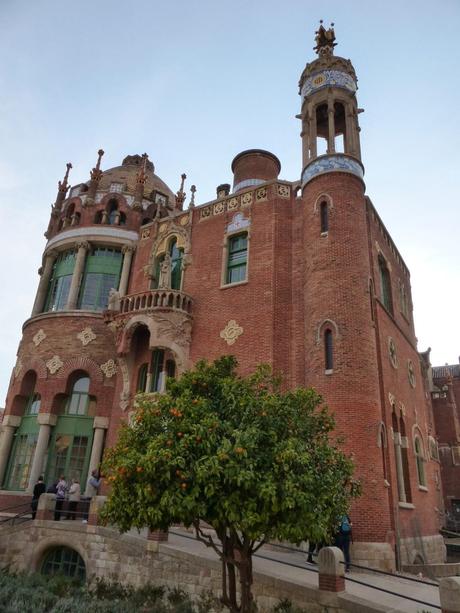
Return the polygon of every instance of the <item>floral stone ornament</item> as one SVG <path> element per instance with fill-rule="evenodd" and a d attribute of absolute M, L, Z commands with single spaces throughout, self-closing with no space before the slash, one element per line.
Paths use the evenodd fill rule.
<path fill-rule="evenodd" d="M 42 328 L 34 335 L 33 340 L 33 342 L 35 346 L 38 346 L 46 337 L 46 335 Z"/>
<path fill-rule="evenodd" d="M 388 337 L 388 345 L 389 357 L 391 365 L 396 369 L 398 366 L 396 347 L 395 343 L 392 337 Z"/>
<path fill-rule="evenodd" d="M 51 374 L 55 374 L 63 365 L 62 361 L 58 355 L 54 355 L 51 359 L 46 362 L 46 365 L 48 369 Z"/>
<path fill-rule="evenodd" d="M 237 324 L 236 320 L 229 320 L 227 324 L 224 329 L 220 333 L 220 337 L 225 340 L 228 345 L 233 345 L 241 334 L 243 333 L 243 328 Z"/>
<path fill-rule="evenodd" d="M 409 359 L 407 362 L 408 379 L 410 384 L 414 389 L 416 385 L 416 379 L 414 366 L 412 361 Z"/>
<path fill-rule="evenodd" d="M 81 341 L 83 346 L 87 345 L 92 341 L 96 339 L 96 335 L 90 327 L 85 327 L 81 332 L 77 334 L 77 338 Z"/>
<path fill-rule="evenodd" d="M 101 369 L 107 378 L 110 378 L 116 374 L 118 369 L 113 359 L 109 359 L 109 360 L 100 366 Z"/>

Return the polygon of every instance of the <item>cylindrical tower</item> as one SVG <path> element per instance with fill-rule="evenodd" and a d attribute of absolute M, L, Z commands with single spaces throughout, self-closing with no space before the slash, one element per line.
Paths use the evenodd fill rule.
<path fill-rule="evenodd" d="M 18 494 L 30 492 L 41 473 L 49 485 L 62 473 L 67 479 L 78 478 L 84 492 L 88 473 L 99 465 L 112 412 L 120 406 L 119 389 L 126 374 L 118 363 L 114 331 L 104 320 L 103 312 L 110 306 L 116 310 L 129 289 L 132 263 L 138 243 L 140 226 L 167 215 L 176 208 L 176 196 L 154 173 L 154 167 L 146 154 L 127 156 L 121 166 L 104 171 L 100 169 L 103 153 L 101 149 L 89 182 L 68 188 L 70 165 L 59 187 L 46 234 L 48 240 L 44 252 L 39 284 L 31 316 L 23 325 L 23 335 L 7 398 L 3 432 L 0 442 L 0 481 L 3 489 Z"/>
<path fill-rule="evenodd" d="M 300 80 L 303 155 L 302 190 L 303 209 L 306 384 L 311 385 L 321 392 L 336 417 L 338 433 L 344 436 L 347 451 L 353 453 L 356 465 L 356 477 L 362 481 L 364 494 L 354 505 L 352 511 L 355 539 L 354 560 L 370 560 L 369 551 L 378 549 L 382 562 L 387 559 L 390 566 L 393 556 L 388 485 L 385 481 L 382 451 L 378 445 L 378 429 L 382 419 L 376 339 L 369 295 L 370 265 L 362 164 L 360 160 L 359 131 L 357 119 L 356 76 L 350 61 L 333 55 L 334 32 L 321 26 L 316 37 L 318 59 L 307 65 Z M 324 154 L 320 154 L 320 141 L 324 142 Z"/>

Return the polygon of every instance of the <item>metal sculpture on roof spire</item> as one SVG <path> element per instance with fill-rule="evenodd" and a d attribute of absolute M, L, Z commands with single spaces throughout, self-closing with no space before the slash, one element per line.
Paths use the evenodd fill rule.
<path fill-rule="evenodd" d="M 66 172 L 62 182 L 58 180 L 58 191 L 66 193 L 69 187 L 68 186 L 68 180 L 70 169 L 72 168 L 72 164 L 70 162 L 66 164 Z"/>
<path fill-rule="evenodd" d="M 148 158 L 148 155 L 149 154 L 145 153 L 141 156 L 143 161 L 141 167 L 138 173 L 137 172 L 137 177 L 136 181 L 141 184 L 144 185 L 147 179 L 146 170 Z"/>
<path fill-rule="evenodd" d="M 186 197 L 186 195 L 184 191 L 184 183 L 186 178 L 186 174 L 184 172 L 181 176 L 181 182 L 179 190 L 176 195 L 176 206 L 181 210 L 182 210 L 184 201 L 185 201 Z"/>
<path fill-rule="evenodd" d="M 91 178 L 95 181 L 99 181 L 100 177 L 102 176 L 102 172 L 100 169 L 100 165 L 102 156 L 104 155 L 104 151 L 100 148 L 98 151 L 98 157 L 97 162 L 95 168 L 93 168 L 90 174 Z"/>
<path fill-rule="evenodd" d="M 334 23 L 331 23 L 331 26 L 327 31 L 323 25 L 323 20 L 320 20 L 320 25 L 318 29 L 315 33 L 315 39 L 316 45 L 314 49 L 319 56 L 333 55 L 333 50 L 336 45 L 335 40 Z"/>

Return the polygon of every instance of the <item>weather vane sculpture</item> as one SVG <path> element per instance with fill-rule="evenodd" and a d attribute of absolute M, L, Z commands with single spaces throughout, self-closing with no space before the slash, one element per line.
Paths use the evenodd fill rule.
<path fill-rule="evenodd" d="M 323 20 L 320 20 L 320 26 L 315 33 L 315 37 L 316 47 L 314 47 L 314 51 L 320 56 L 333 55 L 333 49 L 336 45 L 335 40 L 335 33 L 333 27 L 335 23 L 331 23 L 331 27 L 327 30 L 323 27 Z"/>

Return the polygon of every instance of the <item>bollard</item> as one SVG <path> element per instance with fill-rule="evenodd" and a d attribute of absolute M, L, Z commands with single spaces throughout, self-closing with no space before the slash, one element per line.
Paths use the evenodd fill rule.
<path fill-rule="evenodd" d="M 447 577 L 441 579 L 439 586 L 440 600 L 442 609 L 442 613 L 460 613 L 460 577 Z"/>
<path fill-rule="evenodd" d="M 341 592 L 345 591 L 344 564 L 344 559 L 342 551 L 336 547 L 325 547 L 320 550 L 318 558 L 319 580 L 319 589 L 324 591 L 335 592 Z"/>
<path fill-rule="evenodd" d="M 88 521 L 88 525 L 94 526 L 98 525 L 98 515 L 100 510 L 106 502 L 107 496 L 95 496 L 91 498 L 89 509 Z"/>
<path fill-rule="evenodd" d="M 36 515 L 36 520 L 53 520 L 55 510 L 56 498 L 55 494 L 48 493 L 44 493 L 39 497 Z"/>

